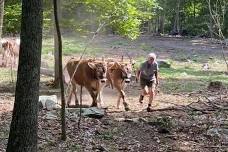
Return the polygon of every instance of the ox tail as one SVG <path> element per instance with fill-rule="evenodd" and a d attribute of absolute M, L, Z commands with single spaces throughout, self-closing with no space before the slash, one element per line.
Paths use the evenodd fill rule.
<path fill-rule="evenodd" d="M 67 69 L 67 64 L 70 60 L 75 59 L 73 57 L 69 59 L 66 63 L 66 64 L 63 69 L 63 73 L 64 83 L 69 85 L 70 81 L 71 81 L 71 78 L 69 73 Z"/>
<path fill-rule="evenodd" d="M 82 114 L 82 88 L 83 86 L 81 84 L 80 89 L 80 108 L 79 106 L 80 110 L 78 123 L 78 127 L 80 130 L 80 126 Z"/>
<path fill-rule="evenodd" d="M 65 67 L 63 69 L 63 76 L 64 82 L 65 84 L 69 84 L 70 82 L 70 78 L 71 80 L 69 73 L 67 69 L 67 65 L 65 65 Z"/>

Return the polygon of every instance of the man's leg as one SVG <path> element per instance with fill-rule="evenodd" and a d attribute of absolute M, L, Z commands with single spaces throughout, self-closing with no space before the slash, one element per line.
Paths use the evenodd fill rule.
<path fill-rule="evenodd" d="M 140 79 L 140 86 L 142 90 L 139 98 L 139 102 L 142 103 L 143 103 L 144 96 L 148 94 L 148 91 L 146 89 L 146 82 L 147 84 L 146 80 L 145 80 L 141 78 Z"/>
<path fill-rule="evenodd" d="M 155 96 L 155 83 L 153 83 L 151 87 L 148 88 L 149 92 L 149 101 L 147 111 L 150 112 L 152 111 L 151 106 Z"/>
<path fill-rule="evenodd" d="M 141 94 L 139 100 L 140 103 L 143 103 L 144 96 L 148 94 L 148 93 L 145 88 L 146 87 L 144 87 L 141 92 Z"/>

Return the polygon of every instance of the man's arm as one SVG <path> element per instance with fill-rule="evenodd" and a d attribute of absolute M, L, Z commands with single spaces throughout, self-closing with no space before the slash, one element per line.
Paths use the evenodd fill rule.
<path fill-rule="evenodd" d="M 139 67 L 136 72 L 136 74 L 137 82 L 140 78 L 141 73 L 143 66 L 143 62 Z"/>
<path fill-rule="evenodd" d="M 158 75 L 158 71 L 156 71 L 155 74 L 156 82 L 156 86 L 159 85 Z"/>
<path fill-rule="evenodd" d="M 140 77 L 140 75 L 141 73 L 139 68 L 136 72 L 136 81 L 137 83 Z"/>
<path fill-rule="evenodd" d="M 160 85 L 159 84 L 158 75 L 159 68 L 157 63 L 156 66 L 155 76 L 156 80 L 156 86 Z"/>

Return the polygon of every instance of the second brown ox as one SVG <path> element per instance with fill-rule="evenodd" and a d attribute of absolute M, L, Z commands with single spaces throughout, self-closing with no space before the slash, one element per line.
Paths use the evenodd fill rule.
<path fill-rule="evenodd" d="M 125 95 L 124 88 L 127 82 L 128 83 L 129 83 L 131 79 L 132 68 L 132 64 L 130 61 L 129 63 L 125 62 L 111 62 L 106 66 L 108 66 L 107 75 L 107 85 L 111 85 L 112 88 L 116 88 L 119 94 L 117 102 L 117 107 L 119 110 L 120 102 L 120 101 L 122 97 L 124 107 L 126 111 L 130 110 L 128 104 L 125 99 Z"/>
<path fill-rule="evenodd" d="M 81 62 L 78 61 L 80 60 L 72 59 L 66 64 L 65 70 L 66 68 L 69 75 L 69 76 L 72 80 L 71 82 L 72 86 L 71 89 L 67 103 L 68 107 L 70 104 L 72 95 L 74 94 L 75 96 L 75 105 L 78 105 L 78 101 L 76 93 L 76 85 L 79 85 L 86 88 L 90 94 L 92 98 L 92 105 L 90 106 L 97 106 L 97 99 L 98 95 L 101 90 L 101 84 L 106 82 L 106 73 L 107 69 L 106 68 L 106 64 L 103 62 L 95 62 L 92 60 L 81 60 Z"/>

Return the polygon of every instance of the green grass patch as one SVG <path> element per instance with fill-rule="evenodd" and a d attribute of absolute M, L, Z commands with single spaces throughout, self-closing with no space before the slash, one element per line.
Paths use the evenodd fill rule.
<path fill-rule="evenodd" d="M 161 80 L 161 84 L 160 87 L 163 92 L 168 93 L 179 93 L 196 91 L 201 90 L 205 88 L 207 84 L 206 83 L 202 81 L 190 80 L 186 81 L 186 80 L 168 79 L 164 79 L 166 80 Z"/>
<path fill-rule="evenodd" d="M 85 48 L 88 43 L 88 40 L 86 38 L 82 37 L 78 38 L 79 37 L 69 37 L 65 38 L 63 37 L 62 41 L 63 51 L 63 55 L 66 55 L 79 54 L 83 52 Z M 51 53 L 54 51 L 54 39 L 52 38 L 47 38 L 43 40 L 42 53 L 42 54 L 46 54 Z M 100 53 L 102 50 L 102 48 L 93 45 L 89 45 L 87 48 L 86 53 L 91 55 L 95 55 Z"/>
<path fill-rule="evenodd" d="M 224 72 L 212 71 L 203 71 L 192 68 L 186 67 L 179 68 L 181 67 L 175 69 L 173 68 L 168 69 L 166 68 L 161 68 L 160 71 L 160 76 L 164 79 L 161 81 L 165 81 L 162 84 L 162 90 L 166 92 L 189 92 L 203 89 L 203 88 L 207 87 L 208 83 L 212 81 L 220 81 L 227 86 L 228 84 L 228 76 L 223 73 Z"/>
<path fill-rule="evenodd" d="M 129 46 L 130 41 L 126 39 L 120 39 L 122 40 L 116 39 L 118 40 L 115 40 L 108 42 L 109 46 Z"/>
<path fill-rule="evenodd" d="M 0 68 L 0 74 L 1 72 L 0 77 L 0 83 L 4 83 L 3 84 L 6 82 L 8 82 L 8 83 L 12 81 L 12 77 L 13 77 L 13 81 L 15 82 L 17 73 L 15 73 L 17 72 L 13 70 L 12 73 L 13 74 L 11 77 L 11 69 L 9 68 Z"/>
<path fill-rule="evenodd" d="M 54 50 L 54 39 L 52 38 L 45 38 L 47 39 L 43 39 L 42 44 L 42 54 L 48 54 L 49 52 L 53 52 Z"/>
<path fill-rule="evenodd" d="M 155 49 L 151 46 L 145 43 L 141 43 L 139 47 L 141 49 L 147 52 L 153 52 L 154 50 Z"/>

